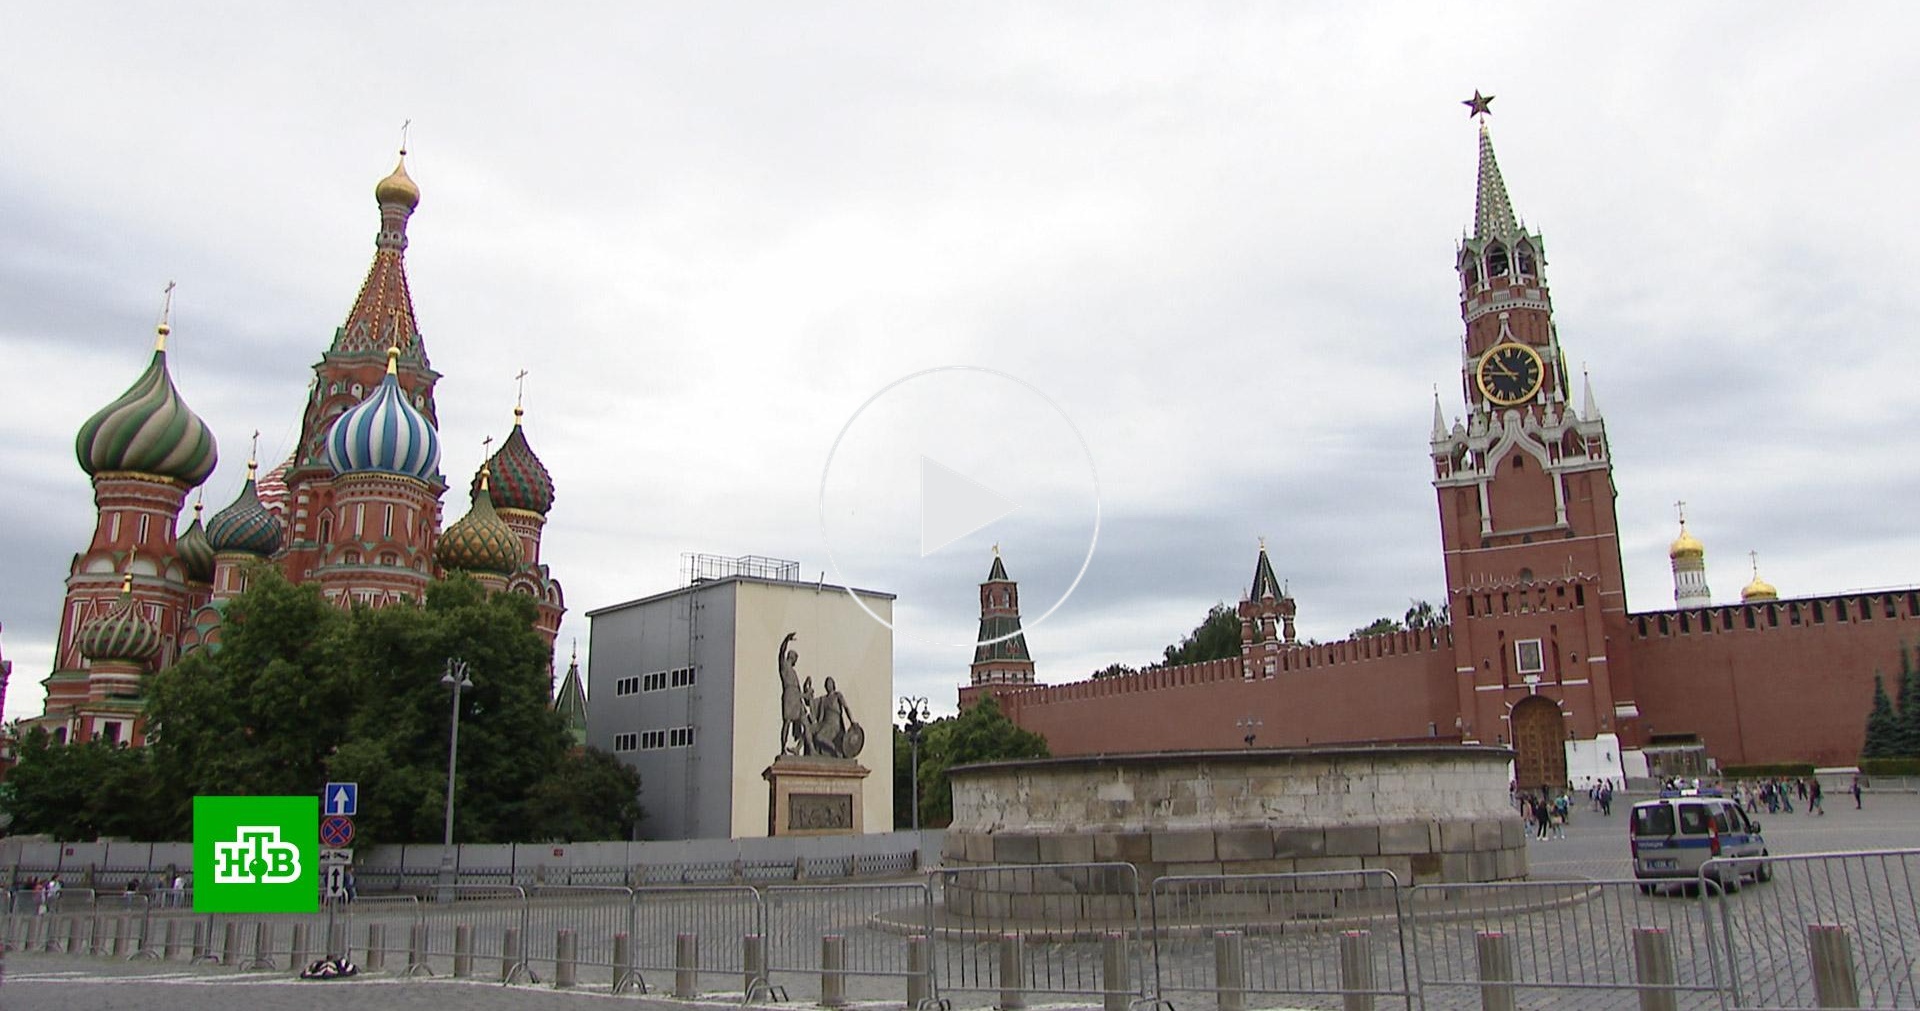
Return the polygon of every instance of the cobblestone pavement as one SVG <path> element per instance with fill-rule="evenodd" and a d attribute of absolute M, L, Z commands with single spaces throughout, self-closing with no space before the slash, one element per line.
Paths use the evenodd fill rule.
<path fill-rule="evenodd" d="M 1705 946 L 1729 925 L 1738 925 L 1736 951 L 1749 994 L 1765 1006 L 1796 1003 L 1805 969 L 1775 961 L 1799 939 L 1767 936 L 1768 924 L 1793 905 L 1900 925 L 1885 937 L 1861 936 L 1855 941 L 1866 970 L 1910 987 L 1916 971 L 1904 964 L 1906 949 L 1920 951 L 1910 884 L 1778 880 L 1731 898 L 1716 925 L 1698 900 L 1664 892 L 1645 897 L 1631 886 L 1595 886 L 1592 881 L 1630 878 L 1624 803 L 1609 817 L 1579 809 L 1564 839 L 1528 843 L 1535 880 L 1562 879 L 1521 889 L 1539 910 L 1520 916 L 1491 897 L 1419 922 L 1400 951 L 1389 915 L 1374 924 L 1376 985 L 1385 991 L 1405 988 L 1408 967 L 1424 980 L 1429 1011 L 1476 1008 L 1474 933 L 1485 928 L 1514 934 L 1520 979 L 1574 985 L 1571 989 L 1521 989 L 1518 1005 L 1576 1011 L 1625 1011 L 1638 1005 L 1631 984 L 1630 928 L 1661 925 L 1675 931 L 1681 985 L 1702 988 L 1679 994 L 1682 1009 L 1716 1008 Z M 389 970 L 337 982 L 299 982 L 288 972 L 243 972 L 220 966 L 19 952 L 7 955 L 0 1009 L 19 1011 L 137 1008 L 161 1011 L 236 1011 L 497 1008 L 581 1008 L 607 1005 L 682 1009 L 699 1004 L 607 992 L 611 970 L 582 965 L 579 990 L 557 991 L 549 986 L 555 926 L 577 928 L 583 955 L 623 926 L 616 911 L 588 897 L 570 905 L 535 903 L 527 954 L 542 982 L 515 986 L 449 979 L 451 921 L 436 922 L 432 979 L 408 980 Z M 1797 813 L 1758 816 L 1775 855 L 1892 849 L 1920 844 L 1920 796 L 1869 794 L 1862 812 L 1841 796 L 1824 818 Z M 788 897 L 774 929 L 846 935 L 850 965 L 899 967 L 899 937 L 866 929 L 869 914 L 912 897 L 911 886 L 885 885 L 864 890 L 836 887 Z M 1264 931 L 1249 929 L 1243 958 L 1250 987 L 1257 990 L 1338 990 L 1338 931 Z M 671 965 L 671 923 L 704 922 L 702 964 L 737 965 L 737 939 L 705 946 L 741 934 L 738 902 L 716 892 L 661 904 L 641 926 L 635 957 L 644 965 Z M 1180 1010 L 1213 1006 L 1214 941 L 1200 933 L 1161 944 L 1162 981 Z M 1098 945 L 1038 943 L 1030 951 L 1029 976 L 1062 988 L 1097 987 Z M 499 939 L 512 916 L 481 901 L 456 907 L 475 932 L 474 976 L 497 978 Z M 982 986 L 996 978 L 994 942 L 942 945 L 935 952 L 943 977 L 966 966 Z M 360 945 L 368 922 L 387 921 L 388 968 L 404 963 L 410 913 L 365 903 L 350 938 Z M 905 985 L 899 978 L 854 977 L 847 986 L 854 1001 L 899 1008 Z M 712 1007 L 738 1007 L 738 974 L 712 972 L 699 979 Z M 1339 997 L 1249 993 L 1248 1007 L 1339 1007 Z M 775 972 L 797 1005 L 817 1000 L 818 978 L 808 972 Z M 1832 908 L 1835 891 L 1881 894 L 1871 909 Z M 991 992 L 953 994 L 961 1008 L 992 1003 Z M 672 986 L 671 972 L 645 972 L 656 991 Z M 1914 1007 L 1916 994 L 1911 989 L 1891 994 L 1891 1003 Z M 1043 1008 L 1053 999 L 1035 993 L 1030 1005 Z"/>

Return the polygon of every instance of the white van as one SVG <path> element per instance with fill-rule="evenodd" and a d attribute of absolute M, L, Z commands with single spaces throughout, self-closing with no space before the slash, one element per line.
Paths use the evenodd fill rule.
<path fill-rule="evenodd" d="M 1696 879 L 1709 859 L 1721 858 L 1727 862 L 1715 864 L 1714 880 L 1725 892 L 1737 891 L 1746 877 L 1762 883 L 1771 879 L 1771 867 L 1766 860 L 1746 859 L 1769 856 L 1759 823 L 1748 818 L 1737 803 L 1712 791 L 1672 791 L 1655 800 L 1634 804 L 1629 821 L 1630 841 L 1634 870 L 1643 892 L 1651 892 L 1659 879 Z"/>

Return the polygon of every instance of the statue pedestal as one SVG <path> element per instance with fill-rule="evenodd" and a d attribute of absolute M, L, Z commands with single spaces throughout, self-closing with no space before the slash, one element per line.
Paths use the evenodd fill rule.
<path fill-rule="evenodd" d="M 864 831 L 862 785 L 870 770 L 851 759 L 828 757 L 781 755 L 762 774 L 769 784 L 769 811 L 768 832 L 769 836 L 805 836 L 859 834 Z"/>

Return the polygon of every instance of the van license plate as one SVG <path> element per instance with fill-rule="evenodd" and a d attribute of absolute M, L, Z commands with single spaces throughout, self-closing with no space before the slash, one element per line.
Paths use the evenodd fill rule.
<path fill-rule="evenodd" d="M 1677 864 L 1676 860 L 1670 859 L 1657 859 L 1646 861 L 1650 870 L 1671 870 L 1676 868 Z"/>

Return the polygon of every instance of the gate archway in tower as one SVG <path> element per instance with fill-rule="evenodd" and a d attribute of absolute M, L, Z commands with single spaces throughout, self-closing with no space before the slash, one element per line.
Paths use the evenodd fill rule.
<path fill-rule="evenodd" d="M 1552 699 L 1535 695 L 1522 701 L 1510 712 L 1510 725 L 1515 753 L 1515 780 L 1519 789 L 1562 788 L 1567 784 L 1564 719 L 1558 704 Z"/>

